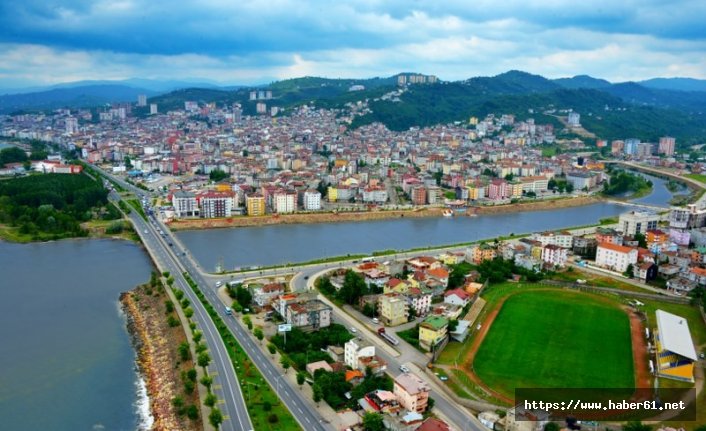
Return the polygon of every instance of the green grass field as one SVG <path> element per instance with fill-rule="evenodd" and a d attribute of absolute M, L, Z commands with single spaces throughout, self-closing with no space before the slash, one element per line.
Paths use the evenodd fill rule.
<path fill-rule="evenodd" d="M 634 383 L 634 370 L 629 322 L 627 314 L 614 305 L 586 294 L 554 290 L 523 291 L 509 297 L 503 305 L 478 351 L 473 364 L 474 371 L 487 386 L 512 398 L 516 387 L 558 388 L 562 387 L 615 388 L 632 387 Z"/>

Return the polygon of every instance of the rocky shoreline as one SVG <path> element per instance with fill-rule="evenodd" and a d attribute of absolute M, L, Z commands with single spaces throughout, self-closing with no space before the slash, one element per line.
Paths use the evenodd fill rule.
<path fill-rule="evenodd" d="M 243 216 L 217 219 L 198 219 L 176 220 L 168 223 L 171 230 L 191 230 L 238 227 L 249 227 L 286 224 L 302 224 L 381 220 L 399 218 L 441 217 L 444 209 L 440 207 L 413 210 L 377 210 L 361 212 L 315 213 L 300 213 L 281 215 L 270 215 L 254 217 Z M 572 198 L 566 198 L 490 206 L 471 207 L 467 209 L 467 215 L 474 215 L 497 214 L 513 212 L 550 210 L 588 205 L 600 202 L 601 198 L 593 196 L 583 196 Z"/>
<path fill-rule="evenodd" d="M 179 373 L 182 368 L 174 365 L 179 362 L 176 357 L 177 343 L 166 324 L 164 313 L 159 311 L 163 308 L 162 300 L 166 295 L 144 293 L 148 288 L 141 286 L 129 292 L 125 292 L 120 295 L 120 304 L 126 316 L 128 331 L 137 354 L 137 364 L 140 374 L 145 380 L 151 413 L 154 420 L 151 429 L 156 431 L 181 430 L 201 430 L 201 421 L 192 421 L 179 416 L 172 402 L 175 397 L 182 396 L 180 387 L 181 383 Z M 198 404 L 198 395 L 195 400 Z M 181 331 L 181 327 L 175 328 Z"/>

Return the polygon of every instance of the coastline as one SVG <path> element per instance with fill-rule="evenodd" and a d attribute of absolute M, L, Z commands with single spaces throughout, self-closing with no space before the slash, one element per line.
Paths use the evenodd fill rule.
<path fill-rule="evenodd" d="M 127 326 L 136 355 L 138 378 L 143 380 L 151 416 L 153 420 L 149 427 L 150 430 L 202 430 L 202 420 L 193 421 L 178 414 L 172 402 L 174 398 L 180 396 L 189 401 L 195 399 L 198 406 L 198 390 L 190 396 L 182 394 L 180 372 L 193 366 L 190 360 L 180 363 L 177 357 L 176 348 L 185 336 L 180 325 L 172 331 L 167 325 L 163 309 L 165 296 L 162 287 L 158 286 L 153 290 L 147 285 L 142 285 L 128 292 L 123 292 L 119 299 L 121 307 L 126 316 Z"/>
<path fill-rule="evenodd" d="M 266 226 L 272 225 L 289 224 L 331 223 L 342 222 L 365 221 L 403 218 L 441 217 L 445 208 L 441 207 L 431 207 L 408 210 L 403 210 L 352 212 L 345 212 L 333 213 L 329 212 L 309 213 L 299 213 L 280 215 L 269 215 L 253 217 L 243 216 L 215 219 L 198 219 L 176 220 L 168 223 L 170 229 L 174 231 L 224 228 Z M 548 200 L 489 206 L 471 207 L 467 209 L 469 215 L 473 214 L 482 215 L 514 212 L 551 210 L 588 205 L 601 202 L 602 198 L 594 196 L 581 196 L 573 198 L 560 198 Z M 468 215 L 458 214 L 463 217 Z"/>

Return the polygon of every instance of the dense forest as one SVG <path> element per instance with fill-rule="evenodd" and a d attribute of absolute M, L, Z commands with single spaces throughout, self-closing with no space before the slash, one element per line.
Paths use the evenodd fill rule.
<path fill-rule="evenodd" d="M 20 234 L 28 236 L 34 240 L 47 239 L 58 239 L 68 237 L 84 236 L 88 233 L 81 228 L 80 223 L 97 217 L 105 219 L 116 219 L 120 217 L 119 211 L 107 201 L 107 192 L 99 182 L 85 175 L 43 174 L 11 179 L 0 181 L 0 223 L 17 228 Z"/>

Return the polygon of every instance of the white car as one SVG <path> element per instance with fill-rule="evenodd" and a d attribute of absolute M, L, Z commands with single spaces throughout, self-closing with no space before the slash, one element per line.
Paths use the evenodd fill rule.
<path fill-rule="evenodd" d="M 355 327 L 351 327 L 350 330 L 350 332 L 354 334 L 357 333 L 357 329 Z"/>
<path fill-rule="evenodd" d="M 400 365 L 399 369 L 404 373 L 408 373 L 410 372 L 409 368 L 404 365 Z"/>

